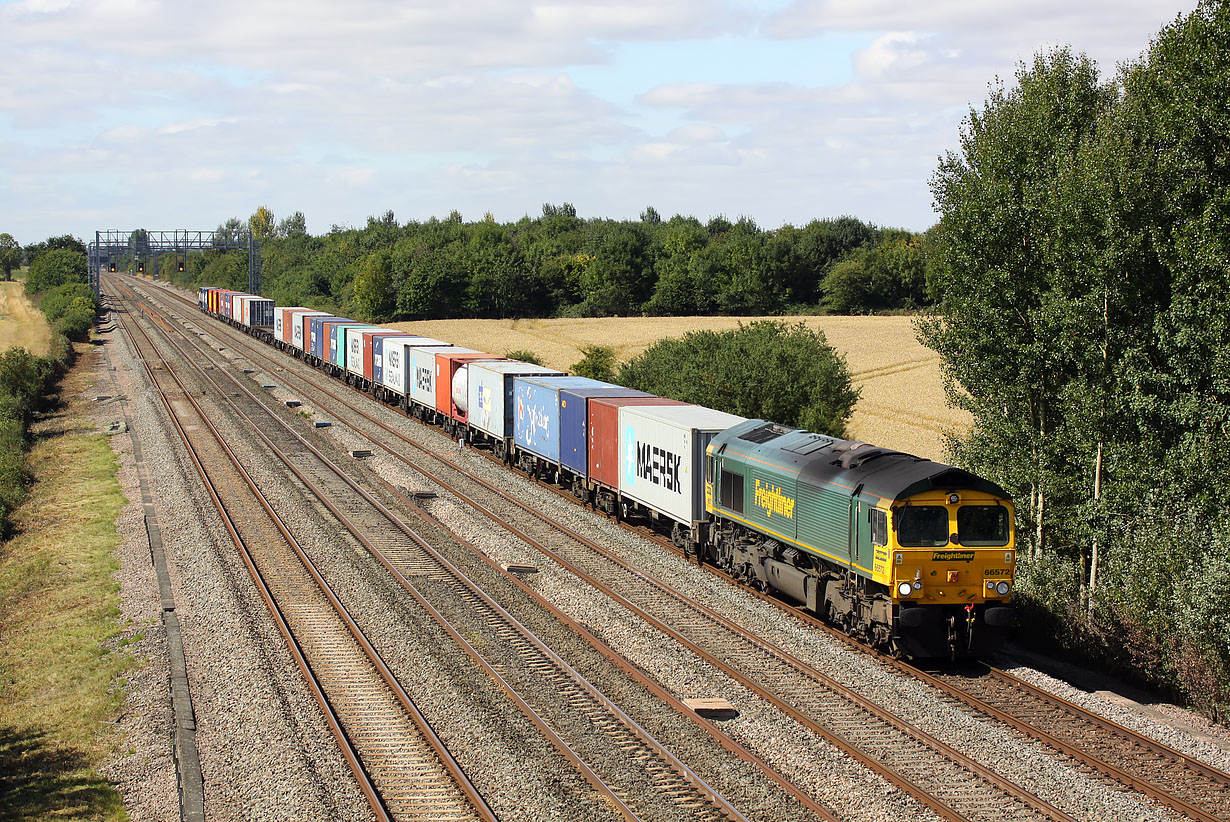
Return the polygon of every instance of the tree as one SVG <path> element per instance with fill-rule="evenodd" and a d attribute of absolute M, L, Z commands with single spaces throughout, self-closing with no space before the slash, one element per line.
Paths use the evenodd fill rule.
<path fill-rule="evenodd" d="M 1017 70 L 1017 88 L 994 87 L 982 111 L 971 111 L 960 134 L 961 154 L 948 153 L 930 183 L 942 218 L 938 230 L 940 315 L 919 323 L 920 340 L 941 354 L 950 401 L 974 414 L 972 435 L 951 443 L 956 460 L 1001 482 L 1021 499 L 1018 510 L 1032 527 L 1025 544 L 1035 557 L 1050 544 L 1050 527 L 1064 525 L 1048 506 L 1073 490 L 1064 469 L 1074 457 L 1070 421 L 1086 417 L 1073 404 L 1074 396 L 1097 351 L 1082 320 L 1089 319 L 1083 296 L 1070 290 L 1077 261 L 1055 239 L 1076 237 L 1084 227 L 1076 221 L 1061 182 L 1074 174 L 1080 148 L 1094 138 L 1099 118 L 1114 100 L 1112 90 L 1099 82 L 1097 68 L 1089 59 L 1060 48 Z"/>
<path fill-rule="evenodd" d="M 86 255 L 81 252 L 61 249 L 41 253 L 30 267 L 25 286 L 27 294 L 34 294 L 61 285 L 77 282 L 88 283 L 88 261 Z"/>
<path fill-rule="evenodd" d="M 846 361 L 827 344 L 823 334 L 800 324 L 791 326 L 781 322 L 761 320 L 728 332 L 691 332 L 680 339 L 663 339 L 620 367 L 617 383 L 659 395 L 699 404 L 751 418 L 761 418 L 841 437 L 859 394 L 852 386 Z"/>
<path fill-rule="evenodd" d="M 253 237 L 259 240 L 264 239 L 271 235 L 274 229 L 274 215 L 272 211 L 262 204 L 256 210 L 249 218 L 248 225 Z"/>
<path fill-rule="evenodd" d="M 540 355 L 535 352 L 525 349 L 519 349 L 506 352 L 504 356 L 511 360 L 542 366 L 545 365 Z"/>
<path fill-rule="evenodd" d="M 274 235 L 279 238 L 297 238 L 307 236 L 306 223 L 306 219 L 304 215 L 301 211 L 296 211 L 290 216 L 279 221 Z"/>
<path fill-rule="evenodd" d="M 387 250 L 379 250 L 368 255 L 353 282 L 353 297 L 361 315 L 375 322 L 385 321 L 390 318 L 396 309 L 397 295 L 392 270 L 392 253 Z"/>
<path fill-rule="evenodd" d="M 80 240 L 70 235 L 62 235 L 51 237 L 44 241 L 26 246 L 24 253 L 26 266 L 31 266 L 40 255 L 48 251 L 61 250 L 77 251 L 84 255 L 87 251 L 86 245 Z"/>
<path fill-rule="evenodd" d="M 11 280 L 12 270 L 20 265 L 22 256 L 22 249 L 13 236 L 7 233 L 0 233 L 0 267 L 3 271 L 5 281 Z"/>

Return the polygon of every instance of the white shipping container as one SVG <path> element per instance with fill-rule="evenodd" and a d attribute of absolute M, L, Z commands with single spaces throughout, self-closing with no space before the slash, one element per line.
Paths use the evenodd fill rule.
<path fill-rule="evenodd" d="M 518 376 L 562 376 L 563 372 L 543 366 L 515 361 L 495 361 L 481 360 L 468 363 L 466 367 L 468 373 L 466 391 L 468 410 L 467 422 L 471 428 L 475 428 L 499 440 L 514 437 L 514 378 Z"/>
<path fill-rule="evenodd" d="M 312 316 L 328 316 L 329 312 L 305 309 L 291 313 L 292 324 L 290 344 L 294 347 L 301 350 L 305 350 L 305 343 L 311 342 L 304 339 L 303 321 L 305 317 Z"/>
<path fill-rule="evenodd" d="M 389 332 L 390 330 L 375 326 L 351 328 L 345 329 L 346 351 L 344 358 L 346 370 L 350 373 L 355 374 L 360 377 L 364 377 L 363 338 L 363 333 L 370 332 Z"/>
<path fill-rule="evenodd" d="M 619 459 L 619 490 L 621 494 L 662 513 L 687 526 L 707 518 L 704 503 L 704 462 L 706 449 L 715 434 L 745 421 L 743 417 L 700 406 L 624 406 L 619 409 L 620 454 Z"/>
<path fill-rule="evenodd" d="M 421 342 L 414 342 L 414 338 L 396 338 L 386 341 L 384 346 L 383 385 L 391 390 L 433 410 L 435 406 L 435 353 L 442 351 L 456 351 L 460 353 L 477 353 L 470 350 L 452 346 L 447 343 L 432 345 Z"/>

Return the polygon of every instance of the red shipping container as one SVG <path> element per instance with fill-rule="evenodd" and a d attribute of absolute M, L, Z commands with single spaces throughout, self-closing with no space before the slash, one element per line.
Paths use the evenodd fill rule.
<path fill-rule="evenodd" d="M 612 488 L 618 488 L 619 470 L 619 408 L 626 406 L 667 406 L 690 405 L 686 402 L 658 397 L 591 397 L 588 401 L 588 478 Z"/>
<path fill-rule="evenodd" d="M 457 370 L 466 363 L 477 360 L 502 360 L 507 359 L 496 355 L 480 353 L 456 354 L 436 353 L 436 411 L 461 422 L 466 422 L 467 414 L 458 410 L 453 400 L 452 382 Z"/>

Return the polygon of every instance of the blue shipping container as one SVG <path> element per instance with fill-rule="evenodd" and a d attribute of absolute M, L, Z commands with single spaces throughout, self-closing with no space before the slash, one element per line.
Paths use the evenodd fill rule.
<path fill-rule="evenodd" d="M 605 387 L 610 384 L 588 378 L 571 376 L 552 377 L 519 377 L 514 380 L 514 440 L 518 446 L 553 463 L 560 463 L 560 391 L 566 388 L 580 389 Z"/>
<path fill-rule="evenodd" d="M 588 399 L 592 397 L 648 397 L 653 395 L 633 389 L 606 383 L 599 383 L 600 387 L 580 388 L 566 388 L 560 392 L 560 463 L 574 472 L 588 478 Z"/>
<path fill-rule="evenodd" d="M 345 319 L 332 315 L 323 315 L 308 317 L 308 325 L 310 337 L 306 349 L 311 355 L 323 358 L 322 351 L 327 351 L 327 343 L 322 336 L 322 321 L 333 321 Z"/>

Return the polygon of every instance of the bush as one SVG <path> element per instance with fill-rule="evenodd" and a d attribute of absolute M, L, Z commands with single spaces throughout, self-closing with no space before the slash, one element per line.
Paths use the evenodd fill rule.
<path fill-rule="evenodd" d="M 87 283 L 71 283 L 54 287 L 45 292 L 39 303 L 40 308 L 46 316 L 48 321 L 54 323 L 62 316 L 76 298 L 87 298 L 90 302 L 92 311 L 96 309 L 96 300 L 93 290 Z"/>
<path fill-rule="evenodd" d="M 545 365 L 540 356 L 534 352 L 529 350 L 516 350 L 507 352 L 505 356 L 509 359 L 523 362 L 541 366 Z"/>
<path fill-rule="evenodd" d="M 845 425 L 860 394 L 852 386 L 846 361 L 829 346 L 821 332 L 811 330 L 801 323 L 792 327 L 780 321 L 757 321 L 736 330 L 719 333 L 707 331 L 692 332 L 679 339 L 661 340 L 621 367 L 617 382 L 643 391 L 698 404 L 750 418 L 760 418 L 834 436 L 844 436 Z"/>
<path fill-rule="evenodd" d="M 75 342 L 83 342 L 88 340 L 96 315 L 95 303 L 92 298 L 82 297 L 76 297 L 58 320 L 57 328 L 68 340 Z"/>
<path fill-rule="evenodd" d="M 60 249 L 42 253 L 31 265 L 27 276 L 25 288 L 27 294 L 35 294 L 59 286 L 72 283 L 88 283 L 88 261 L 86 255 L 78 251 Z"/>
<path fill-rule="evenodd" d="M 583 358 L 572 365 L 570 370 L 577 376 L 610 382 L 615 382 L 617 361 L 614 348 L 600 345 L 590 345 L 582 348 Z"/>

